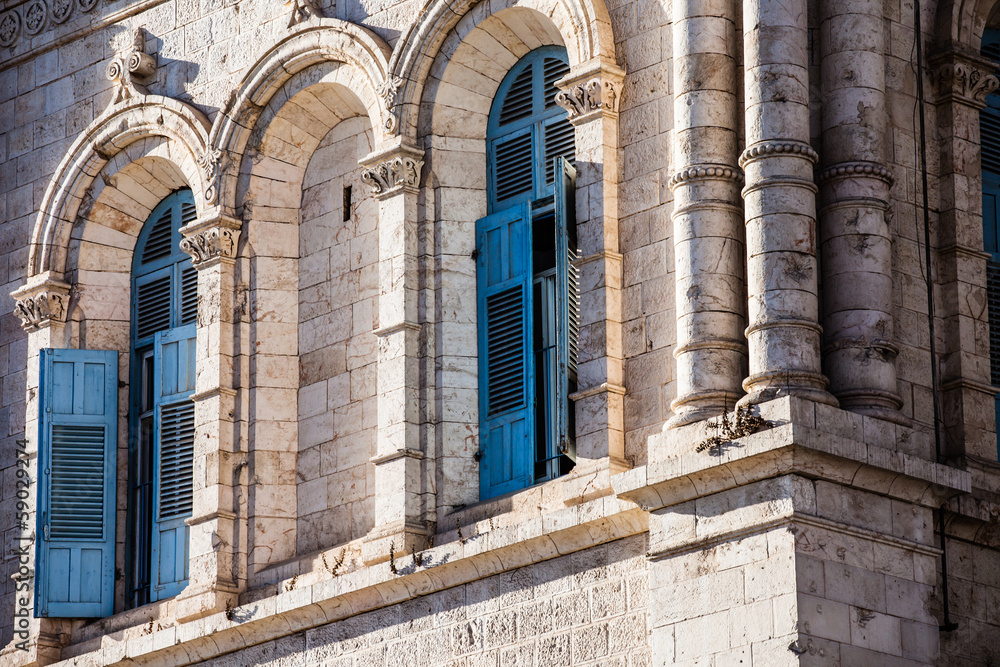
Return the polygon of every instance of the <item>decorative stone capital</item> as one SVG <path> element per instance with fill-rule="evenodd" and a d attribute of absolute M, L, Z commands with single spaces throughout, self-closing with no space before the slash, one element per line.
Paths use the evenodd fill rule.
<path fill-rule="evenodd" d="M 555 102 L 567 111 L 569 119 L 574 124 L 605 117 L 616 118 L 619 110 L 624 72 L 615 65 L 607 63 L 599 63 L 597 67 L 590 67 L 578 72 L 572 72 L 555 83 L 560 90 L 555 96 Z"/>
<path fill-rule="evenodd" d="M 420 182 L 421 170 L 424 163 L 422 159 L 423 153 L 418 149 L 400 142 L 373 153 L 360 162 L 364 168 L 361 177 L 362 181 L 366 183 L 377 197 L 381 198 L 405 191 L 416 192 Z"/>
<path fill-rule="evenodd" d="M 221 262 L 233 262 L 236 256 L 241 229 L 241 221 L 223 214 L 217 214 L 213 216 L 194 221 L 180 230 L 183 237 L 179 244 L 181 250 L 191 256 L 194 268 L 199 269 Z"/>
<path fill-rule="evenodd" d="M 143 85 L 156 71 L 156 58 L 152 55 L 145 53 L 145 46 L 144 29 L 140 27 L 135 30 L 132 49 L 122 52 L 112 59 L 107 68 L 106 75 L 116 86 L 116 94 L 112 104 L 116 104 L 137 97 L 149 95 L 149 90 Z"/>
<path fill-rule="evenodd" d="M 997 68 L 992 62 L 977 55 L 952 50 L 933 58 L 930 64 L 933 68 L 932 80 L 937 92 L 939 102 L 956 102 L 980 109 L 986 107 L 986 97 L 1000 86 L 1000 81 L 993 73 Z"/>
<path fill-rule="evenodd" d="M 68 311 L 70 284 L 51 278 L 46 278 L 36 283 L 30 283 L 11 293 L 16 302 L 14 312 L 21 320 L 23 329 L 28 332 L 49 326 L 52 322 L 64 322 Z"/>

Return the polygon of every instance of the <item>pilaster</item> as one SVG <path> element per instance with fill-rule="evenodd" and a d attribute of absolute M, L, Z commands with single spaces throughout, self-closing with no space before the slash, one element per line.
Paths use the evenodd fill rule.
<path fill-rule="evenodd" d="M 747 365 L 745 284 L 744 280 L 745 236 L 740 188 L 744 177 L 737 165 L 738 133 L 736 26 L 738 6 L 733 1 L 717 5 L 673 4 L 674 117 L 673 160 L 676 171 L 668 183 L 675 197 L 672 213 L 676 290 L 677 343 L 674 351 L 677 367 L 677 395 L 670 407 L 676 415 L 667 424 L 671 428 L 717 415 L 733 406 L 742 393 L 741 384 Z"/>
<path fill-rule="evenodd" d="M 195 401 L 195 434 L 193 460 L 193 514 L 187 521 L 190 530 L 189 583 L 176 600 L 178 619 L 191 619 L 216 613 L 236 603 L 237 594 L 246 584 L 247 523 L 237 499 L 247 491 L 240 482 L 241 469 L 247 462 L 247 452 L 240 452 L 236 379 L 233 374 L 234 358 L 234 267 L 241 227 L 240 221 L 218 212 L 182 227 L 181 249 L 191 256 L 194 268 L 198 271 L 198 302 Z M 256 489 L 272 487 L 273 483 L 262 470 Z M 254 516 L 254 524 L 272 522 L 276 516 Z"/>
<path fill-rule="evenodd" d="M 555 84 L 561 91 L 555 95 L 555 102 L 567 111 L 569 122 L 575 127 L 576 183 L 576 235 L 578 242 L 578 258 L 574 263 L 578 271 L 580 291 L 580 323 L 577 391 L 570 395 L 576 415 L 576 468 L 563 480 L 565 500 L 573 503 L 610 492 L 610 476 L 628 467 L 624 454 L 624 406 L 621 293 L 622 287 L 622 258 L 618 244 L 618 202 L 619 164 L 618 115 L 624 72 L 613 63 L 596 60 L 578 66 Z"/>
<path fill-rule="evenodd" d="M 379 241 L 379 276 L 378 327 L 374 333 L 378 337 L 377 391 L 378 432 L 375 458 L 375 525 L 363 547 L 362 556 L 366 562 L 376 562 L 424 548 L 429 532 L 426 521 L 434 503 L 423 481 L 426 471 L 425 453 L 420 443 L 419 340 L 417 266 L 417 201 L 422 165 L 422 151 L 399 140 L 380 148 L 362 161 L 362 180 L 370 186 L 379 203 L 378 237 Z"/>
<path fill-rule="evenodd" d="M 989 327 L 987 310 L 972 304 L 981 303 L 985 295 L 988 255 L 983 251 L 982 200 L 982 177 L 978 160 L 968 160 L 965 156 L 978 155 L 980 148 L 979 112 L 985 105 L 985 97 L 1000 85 L 993 73 L 995 65 L 979 56 L 952 48 L 940 51 L 930 62 L 936 97 L 937 135 L 941 144 L 940 209 L 936 232 L 929 241 L 934 252 L 929 270 L 940 286 L 936 313 L 942 322 L 942 344 L 939 348 L 939 388 L 942 398 L 946 456 L 968 455 L 996 461 L 995 389 L 991 383 L 989 337 L 981 333 Z"/>

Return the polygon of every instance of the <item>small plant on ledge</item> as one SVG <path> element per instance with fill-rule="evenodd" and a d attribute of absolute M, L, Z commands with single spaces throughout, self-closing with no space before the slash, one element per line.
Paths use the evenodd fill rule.
<path fill-rule="evenodd" d="M 710 449 L 713 455 L 720 455 L 725 447 L 734 445 L 736 440 L 771 426 L 769 422 L 758 415 L 754 415 L 750 406 L 736 407 L 733 421 L 729 420 L 728 413 L 724 411 L 717 421 L 710 421 L 707 425 L 717 433 L 707 438 L 696 447 L 696 452 L 703 452 Z"/>

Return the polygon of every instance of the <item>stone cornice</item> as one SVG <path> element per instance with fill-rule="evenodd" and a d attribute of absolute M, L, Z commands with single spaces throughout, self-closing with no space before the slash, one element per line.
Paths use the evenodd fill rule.
<path fill-rule="evenodd" d="M 181 250 L 191 256 L 193 265 L 197 270 L 221 262 L 232 262 L 236 257 L 242 224 L 238 219 L 222 214 L 216 214 L 195 221 L 181 228 L 182 239 L 179 244 Z"/>
<path fill-rule="evenodd" d="M 947 499 L 971 491 L 971 479 L 968 472 L 871 443 L 834 432 L 837 426 L 828 416 L 842 411 L 793 397 L 787 397 L 759 404 L 760 413 L 773 427 L 740 438 L 738 442 L 716 455 L 709 452 L 697 452 L 694 445 L 710 435 L 706 422 L 701 422 L 651 436 L 648 465 L 615 476 L 611 481 L 618 496 L 637 503 L 646 510 L 669 506 L 779 475 L 792 474 L 814 479 L 822 479 L 936 509 Z M 882 428 L 910 430 L 874 419 Z"/>
<path fill-rule="evenodd" d="M 11 293 L 15 301 L 14 314 L 18 316 L 21 321 L 23 330 L 30 332 L 47 326 L 54 322 L 65 322 L 69 304 L 70 285 L 56 278 L 44 275 Z"/>
<path fill-rule="evenodd" d="M 955 102 L 979 109 L 984 108 L 986 104 L 985 97 L 1000 87 L 1000 81 L 994 74 L 997 68 L 993 62 L 978 55 L 954 49 L 941 53 L 931 58 L 929 63 L 932 68 L 932 80 L 937 96 L 937 103 Z"/>

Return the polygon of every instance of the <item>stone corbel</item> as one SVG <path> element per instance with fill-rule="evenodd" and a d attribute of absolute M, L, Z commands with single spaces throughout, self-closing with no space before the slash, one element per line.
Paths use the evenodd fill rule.
<path fill-rule="evenodd" d="M 220 262 L 233 262 L 236 256 L 241 229 L 241 223 L 238 219 L 222 214 L 218 214 L 197 220 L 181 228 L 182 239 L 179 244 L 182 251 L 191 256 L 194 267 L 198 269 Z"/>
<path fill-rule="evenodd" d="M 932 58 L 930 63 L 933 69 L 932 81 L 936 89 L 938 102 L 957 102 L 982 110 L 986 105 L 986 97 L 1000 86 L 1000 81 L 994 74 L 997 68 L 991 61 L 976 54 L 967 53 L 952 49 Z"/>
<path fill-rule="evenodd" d="M 131 50 L 120 53 L 109 63 L 106 72 L 108 79 L 115 83 L 117 89 L 113 104 L 148 95 L 149 91 L 143 84 L 155 73 L 157 65 L 155 56 L 145 53 L 145 43 L 144 28 L 138 27 L 135 31 Z"/>
<path fill-rule="evenodd" d="M 601 62 L 595 67 L 588 67 L 577 72 L 571 72 L 554 84 L 561 90 L 555 95 L 555 102 L 567 111 L 570 122 L 575 124 L 599 118 L 616 118 L 619 111 L 624 71 L 612 64 Z"/>
<path fill-rule="evenodd" d="M 376 151 L 362 160 L 361 164 L 364 168 L 361 178 L 371 189 L 376 197 L 383 198 L 404 190 L 415 193 L 419 187 L 423 163 L 423 152 L 414 147 L 395 141 L 392 145 Z"/>
<path fill-rule="evenodd" d="M 69 303 L 70 285 L 60 280 L 52 278 L 46 278 L 38 282 L 28 284 L 11 293 L 16 302 L 14 312 L 21 320 L 23 329 L 28 332 L 46 327 L 55 322 L 65 322 Z"/>

